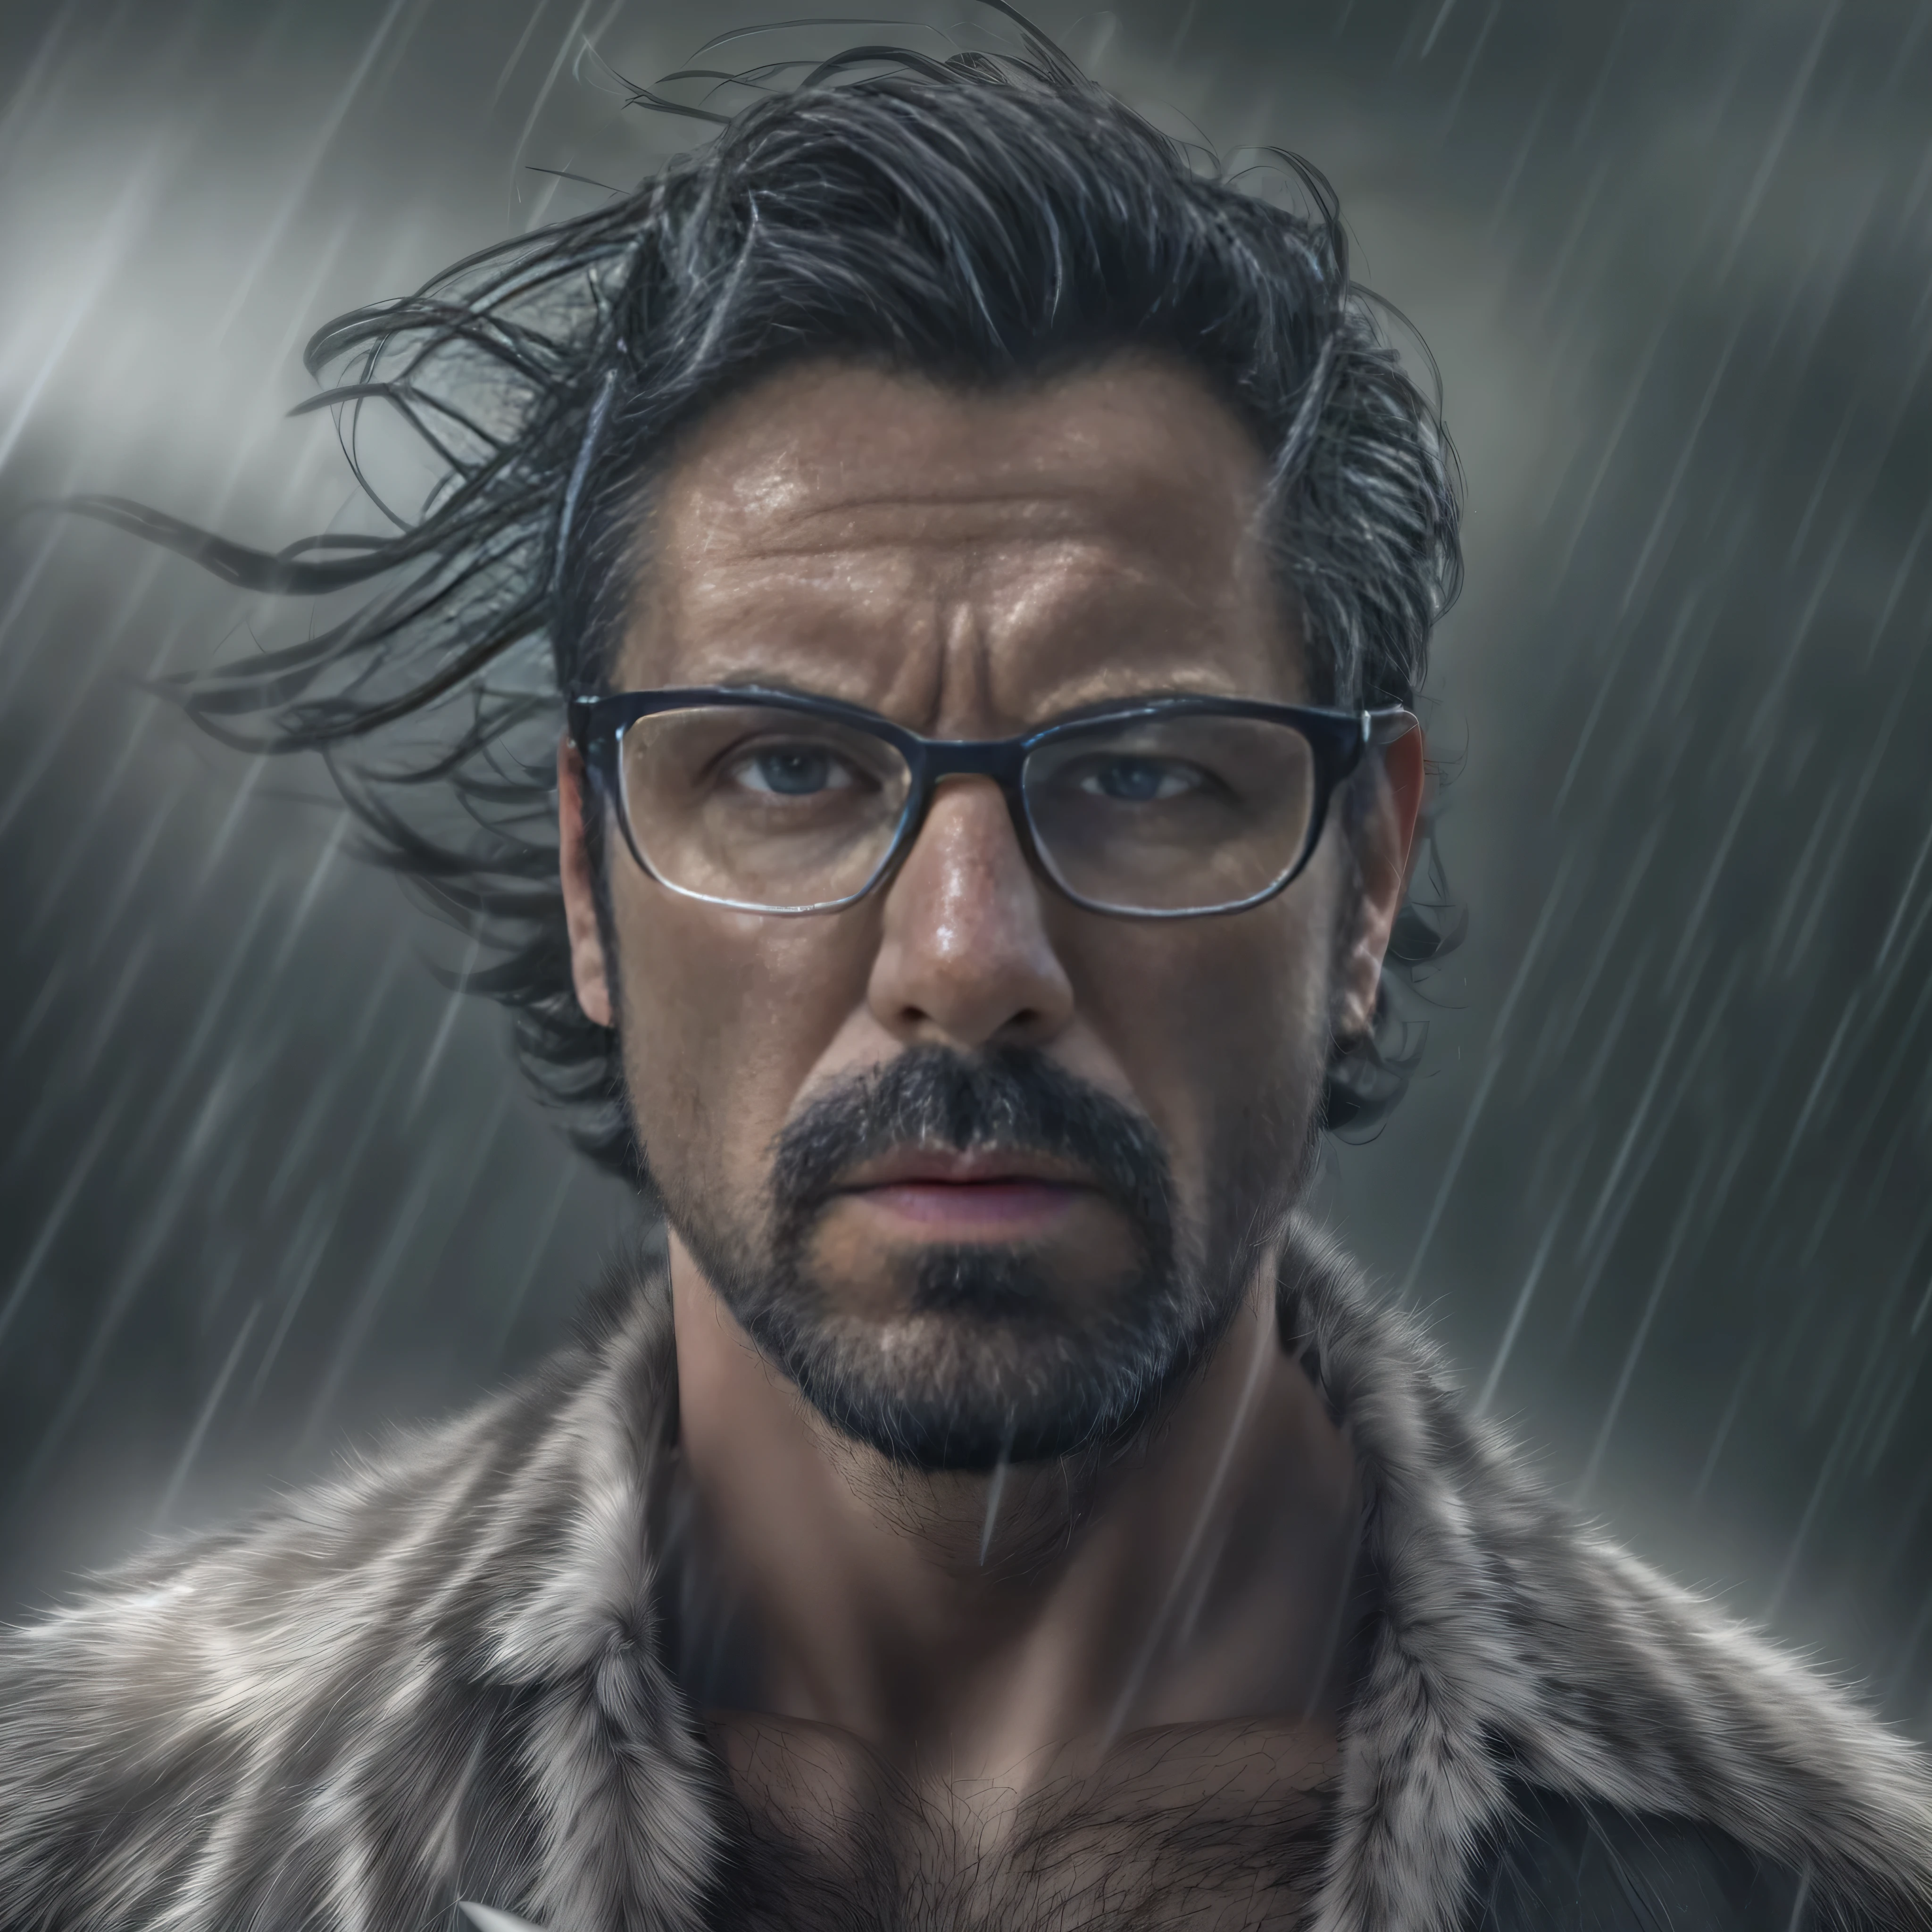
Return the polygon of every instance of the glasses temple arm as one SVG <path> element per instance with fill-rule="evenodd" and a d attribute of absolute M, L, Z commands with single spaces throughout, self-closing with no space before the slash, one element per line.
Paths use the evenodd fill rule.
<path fill-rule="evenodd" d="M 1375 710 L 1365 710 L 1360 715 L 1364 746 L 1385 747 L 1420 728 L 1420 722 L 1416 714 L 1403 706 L 1391 706 Z"/>

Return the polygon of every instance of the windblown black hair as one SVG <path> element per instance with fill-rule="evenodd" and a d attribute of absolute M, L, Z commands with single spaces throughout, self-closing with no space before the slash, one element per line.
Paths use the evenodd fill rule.
<path fill-rule="evenodd" d="M 638 535 L 647 489 L 690 424 L 766 373 L 804 358 L 843 357 L 970 386 L 1028 381 L 1130 349 L 1174 356 L 1202 375 L 1252 430 L 1269 464 L 1269 528 L 1319 700 L 1355 706 L 1412 702 L 1433 623 L 1458 586 L 1455 472 L 1436 407 L 1402 370 L 1375 298 L 1352 284 L 1336 197 L 1314 169 L 1286 153 L 1270 158 L 1290 196 L 1272 200 L 1108 96 L 1000 0 L 990 2 L 1018 35 L 1011 51 L 932 58 L 896 47 L 850 47 L 800 75 L 772 68 L 736 78 L 755 98 L 730 115 L 638 89 L 637 103 L 716 123 L 708 143 L 602 208 L 472 256 L 410 297 L 365 307 L 322 328 L 307 350 L 310 370 L 336 380 L 304 407 L 338 410 L 352 464 L 361 412 L 382 404 L 420 438 L 439 478 L 419 508 L 397 508 L 356 469 L 393 534 L 314 536 L 269 555 L 116 498 L 82 499 L 74 506 L 178 550 L 238 586 L 296 597 L 362 592 L 351 610 L 308 640 L 190 676 L 176 693 L 202 724 L 232 742 L 323 754 L 374 850 L 486 950 L 469 983 L 508 1006 L 524 1066 L 596 1160 L 640 1181 L 615 1036 L 587 1020 L 574 998 L 557 872 L 554 756 L 562 694 L 605 688 L 613 641 L 649 559 Z M 1338 1046 L 1328 1078 L 1326 1124 L 1360 1131 L 1400 1097 L 1420 1044 L 1403 1001 L 1416 966 L 1454 941 L 1431 854 L 1431 898 L 1404 910 L 1371 1036 Z"/>

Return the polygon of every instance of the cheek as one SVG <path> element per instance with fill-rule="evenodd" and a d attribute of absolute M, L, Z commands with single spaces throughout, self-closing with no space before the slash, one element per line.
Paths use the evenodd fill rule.
<path fill-rule="evenodd" d="M 1124 1072 L 1136 1099 L 1165 1136 L 1184 1195 L 1199 1202 L 1214 1174 L 1245 1142 L 1262 1156 L 1288 1157 L 1318 1093 L 1328 1042 L 1332 976 L 1334 881 L 1310 868 L 1288 892 L 1261 908 L 1225 918 L 1161 924 L 1121 922 L 1113 933 L 1094 935 L 1080 964 L 1077 994 L 1092 1025 Z"/>
<path fill-rule="evenodd" d="M 680 898 L 643 879 L 614 889 L 622 1010 L 626 1076 L 633 1112 L 651 1172 L 676 1196 L 724 1182 L 740 1189 L 761 1182 L 769 1147 L 825 1047 L 864 992 L 866 954 L 838 917 L 786 920 L 733 913 Z"/>

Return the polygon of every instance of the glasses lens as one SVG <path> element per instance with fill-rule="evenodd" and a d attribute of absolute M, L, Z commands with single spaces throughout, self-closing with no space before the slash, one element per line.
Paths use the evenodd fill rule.
<path fill-rule="evenodd" d="M 1042 860 L 1069 892 L 1094 905 L 1130 913 L 1190 912 L 1237 906 L 1269 892 L 1290 874 L 1301 858 L 1312 821 L 1316 790 L 1314 759 L 1308 742 L 1291 727 L 1257 718 L 1187 716 L 1104 724 L 1049 741 L 1029 756 L 1023 779 L 1030 819 Z"/>
<path fill-rule="evenodd" d="M 910 772 L 890 745 L 864 732 L 778 706 L 706 706 L 645 716 L 625 728 L 620 746 L 623 805 L 638 852 L 651 872 L 666 885 L 703 898 L 764 910 L 794 911 L 829 906 L 862 892 L 887 856 L 910 788 Z"/>

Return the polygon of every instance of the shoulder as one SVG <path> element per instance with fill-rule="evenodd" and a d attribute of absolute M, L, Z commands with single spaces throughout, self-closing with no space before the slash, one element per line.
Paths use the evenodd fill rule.
<path fill-rule="evenodd" d="M 420 1922 L 455 1874 L 445 1870 L 472 1814 L 501 1811 L 528 1713 L 532 1672 L 518 1669 L 520 1613 L 566 1563 L 595 1464 L 626 1463 L 624 1404 L 610 1387 L 618 1340 L 607 1331 L 564 1353 L 523 1385 L 442 1425 L 408 1436 L 235 1528 L 180 1542 L 106 1577 L 53 1615 L 0 1637 L 0 1925 L 58 1929 L 308 1921 L 325 1899 L 344 1923 Z"/>
<path fill-rule="evenodd" d="M 1823 1923 L 1811 1909 L 1810 1888 L 1799 1874 L 1754 1856 L 1735 1839 L 1702 1822 L 1633 1814 L 1532 1789 L 1519 1792 L 1507 1825 L 1492 1835 L 1478 1861 L 1462 1932 L 1660 1932 L 1667 1927 L 1695 1928 L 1697 1932 L 1811 1932 Z"/>
<path fill-rule="evenodd" d="M 1362 1547 L 1379 1598 L 1372 1651 L 1351 1708 L 1337 1842 L 1379 1898 L 1442 1892 L 1476 1845 L 1490 1844 L 1496 1907 L 1598 1874 L 1604 1883 L 1576 1892 L 1571 1912 L 1494 1918 L 1495 1927 L 1756 1926 L 1751 1916 L 1724 1918 L 1718 1903 L 1646 1919 L 1630 1900 L 1683 1888 L 1769 1884 L 1778 1864 L 1808 1874 L 1807 1909 L 1888 1928 L 1932 1925 L 1932 1766 L 1917 1746 L 1878 1721 L 1853 1694 L 1630 1554 L 1552 1496 L 1502 1433 L 1472 1415 L 1413 1317 L 1378 1300 L 1344 1257 L 1305 1228 L 1288 1246 L 1281 1282 L 1282 1330 L 1351 1436 L 1367 1499 Z M 1495 1836 L 1517 1785 L 1568 1795 L 1569 1809 L 1552 1800 Z M 1588 1916 L 1619 1898 L 1635 1917 Z"/>

